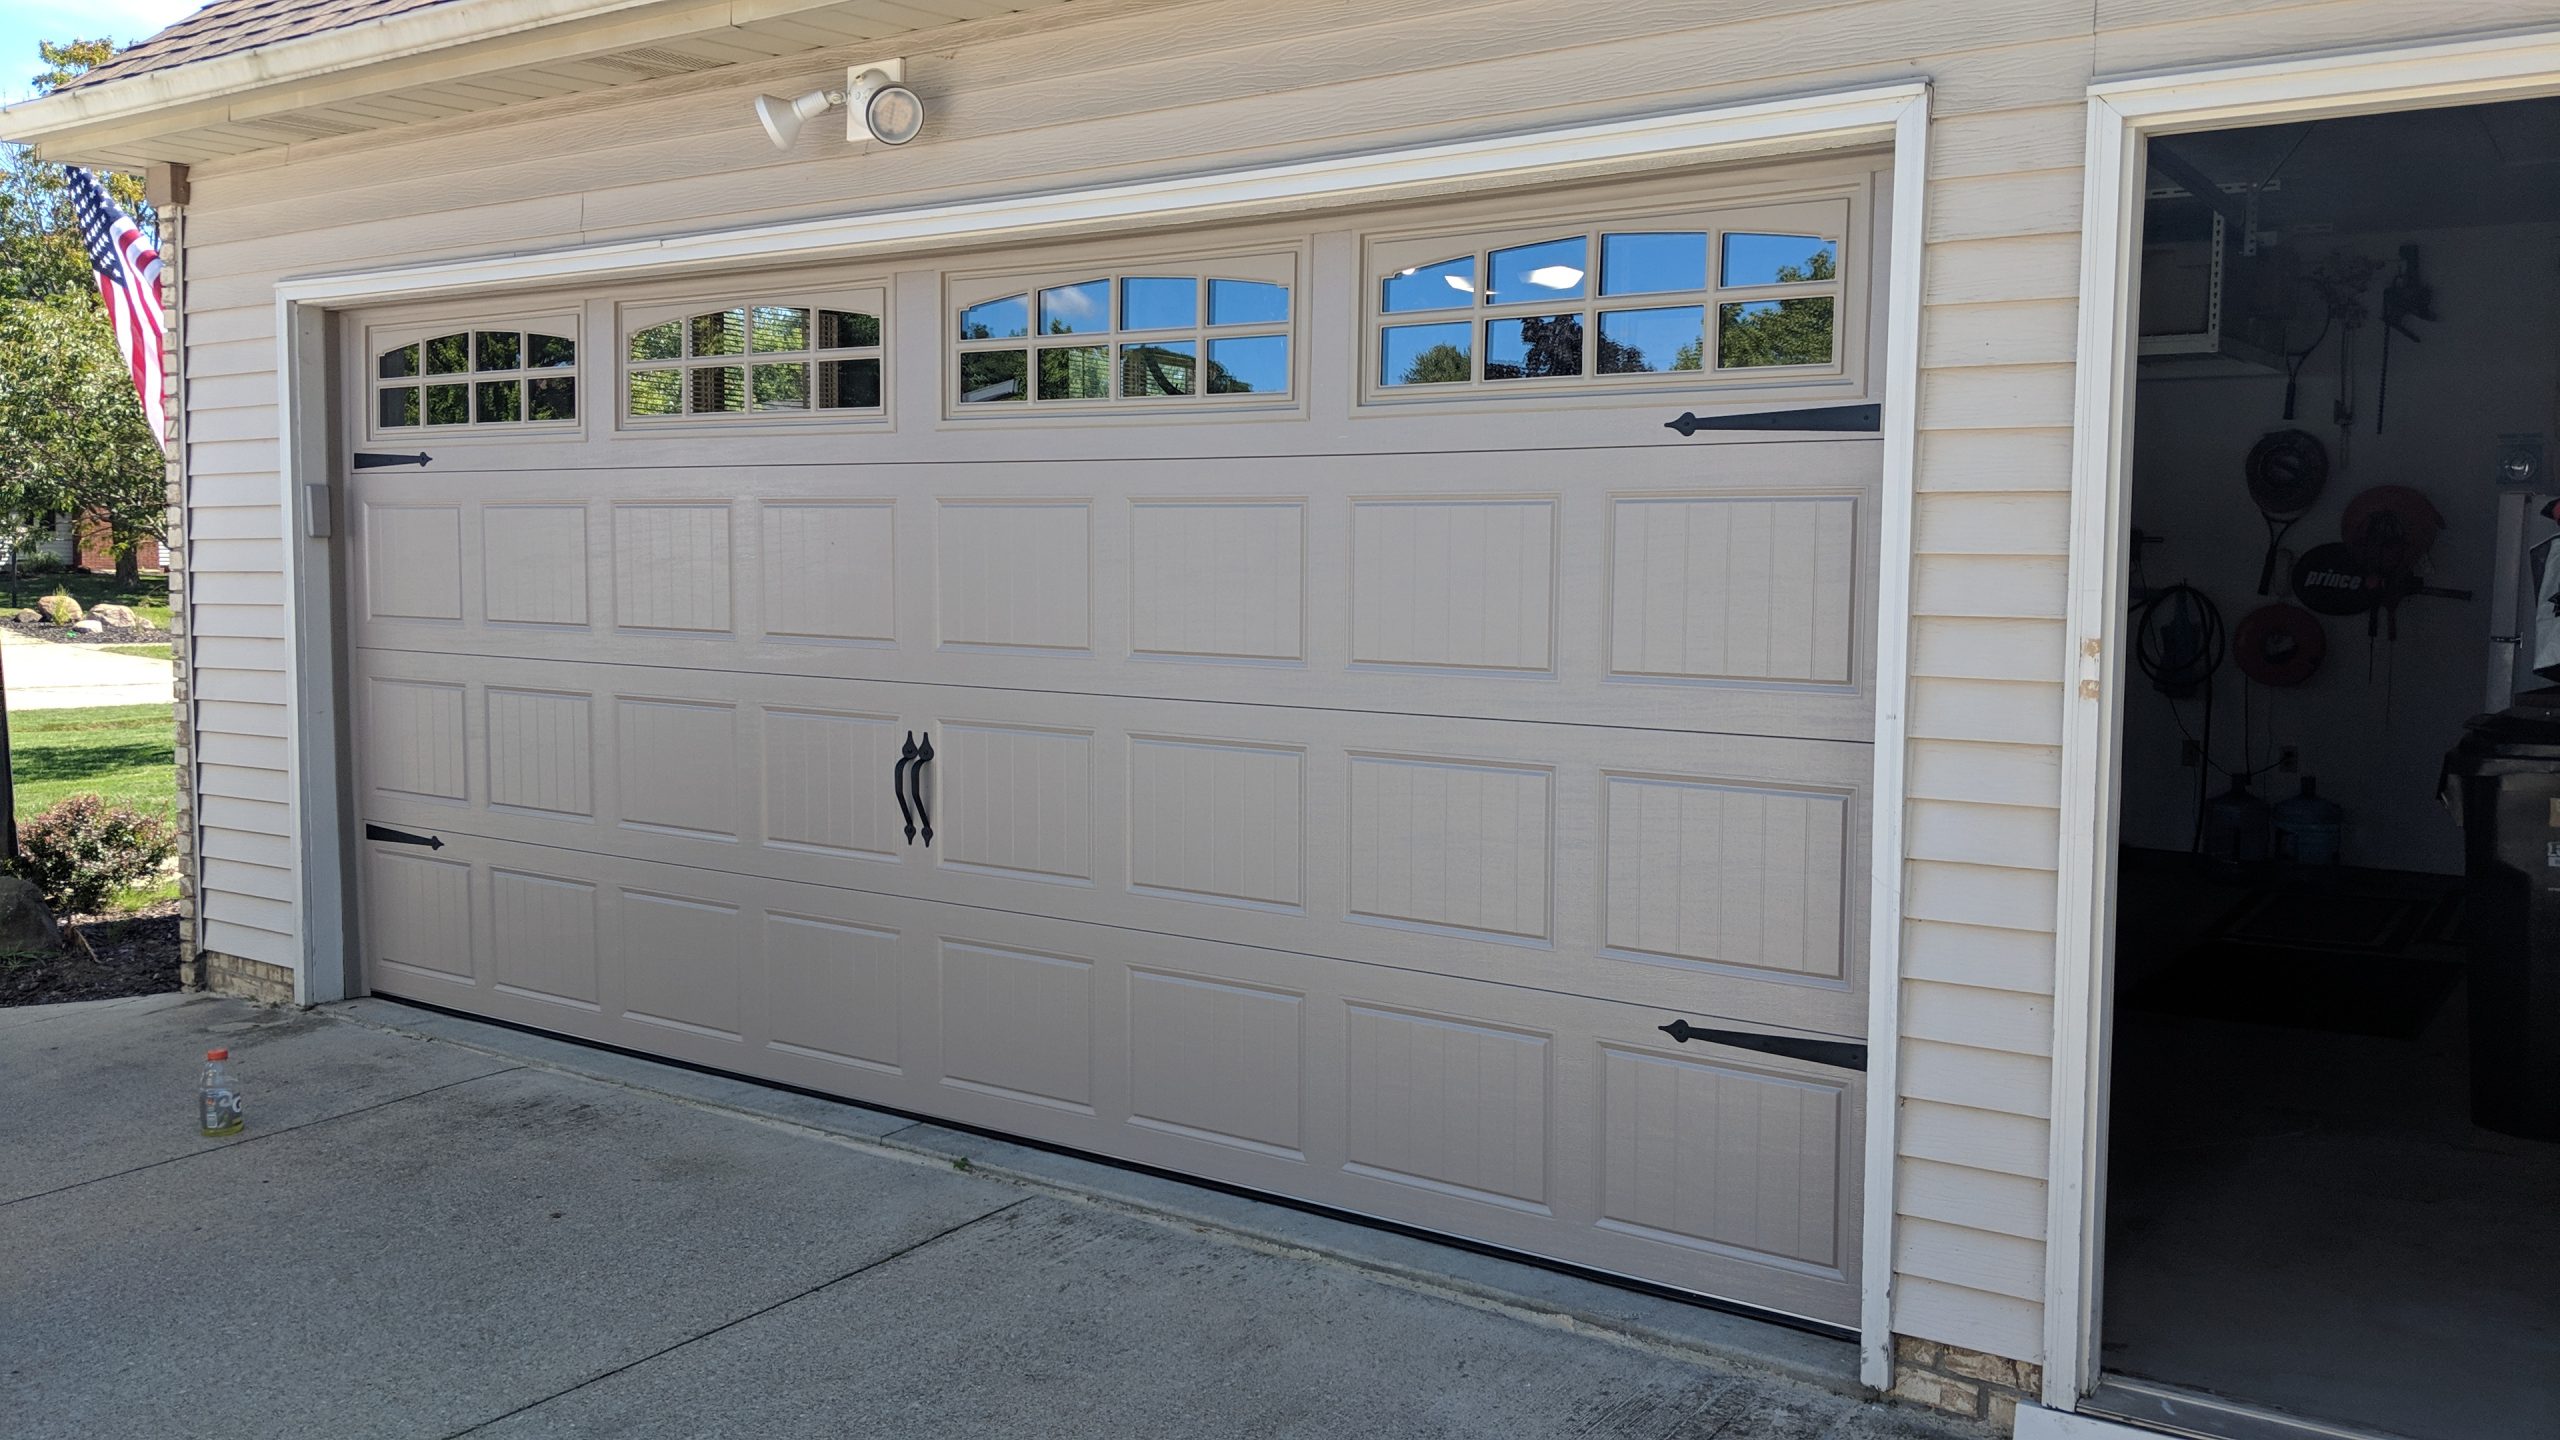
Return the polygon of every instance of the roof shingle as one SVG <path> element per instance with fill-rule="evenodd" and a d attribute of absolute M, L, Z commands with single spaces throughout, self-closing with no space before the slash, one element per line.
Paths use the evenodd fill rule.
<path fill-rule="evenodd" d="M 438 5 L 457 0 L 211 0 L 207 5 L 60 87 L 66 90 L 124 79 Z"/>

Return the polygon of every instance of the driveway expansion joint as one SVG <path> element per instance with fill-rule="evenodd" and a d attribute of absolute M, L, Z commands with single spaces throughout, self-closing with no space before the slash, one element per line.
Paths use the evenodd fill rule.
<path fill-rule="evenodd" d="M 644 1355 L 605 1370 L 509 1410 L 449 1433 L 443 1440 L 458 1440 L 640 1367 L 737 1326 L 782 1309 L 934 1245 L 980 1223 L 1003 1215 L 1039 1197 L 1026 1195 L 976 1215 L 777 1300 L 698 1331 Z"/>

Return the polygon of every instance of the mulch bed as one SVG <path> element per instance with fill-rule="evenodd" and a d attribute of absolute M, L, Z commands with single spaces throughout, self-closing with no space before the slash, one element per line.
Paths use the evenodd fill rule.
<path fill-rule="evenodd" d="M 0 610 L 0 625 L 21 635 L 58 643 L 87 644 L 164 644 L 170 641 L 170 632 L 156 627 L 144 626 L 129 628 L 108 627 L 96 632 L 82 632 L 44 622 L 25 624 L 8 617 L 11 612 Z"/>
<path fill-rule="evenodd" d="M 112 998 L 176 991 L 179 987 L 179 905 L 171 901 L 134 914 L 68 918 L 67 924 L 88 942 L 85 949 L 76 939 L 63 956 L 0 955 L 0 1007 Z"/>

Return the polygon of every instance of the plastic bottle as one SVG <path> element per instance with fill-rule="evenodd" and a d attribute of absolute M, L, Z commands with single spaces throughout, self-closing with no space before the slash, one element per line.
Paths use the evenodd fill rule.
<path fill-rule="evenodd" d="M 2274 805 L 2273 822 L 2278 856 L 2300 866 L 2330 866 L 2339 863 L 2343 837 L 2344 815 L 2342 807 L 2318 795 L 2316 777 L 2304 776 L 2298 795 Z"/>
<path fill-rule="evenodd" d="M 2251 792 L 2246 775 L 2235 775 L 2228 790 L 2207 802 L 2203 818 L 2200 851 L 2209 869 L 2230 877 L 2244 876 L 2268 860 L 2272 844 L 2272 807 Z"/>
<path fill-rule="evenodd" d="M 226 1048 L 207 1051 L 205 1068 L 200 1091 L 200 1125 L 203 1136 L 219 1138 L 240 1134 L 244 1127 L 242 1098 L 228 1071 L 229 1052 Z"/>

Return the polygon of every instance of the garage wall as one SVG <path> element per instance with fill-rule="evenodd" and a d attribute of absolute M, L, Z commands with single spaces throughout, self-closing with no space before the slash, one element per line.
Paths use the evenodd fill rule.
<path fill-rule="evenodd" d="M 2400 0 L 1853 0 L 1732 0 L 1709 11 L 1686 0 L 1557 7 L 1551 0 L 1316 0 L 1289 6 L 1099 0 L 1032 19 L 983 22 L 898 43 L 934 112 L 929 140 L 902 151 L 858 155 L 821 124 L 787 157 L 770 149 L 747 112 L 751 95 L 815 86 L 853 54 L 762 64 L 198 166 L 190 215 L 189 464 L 206 946 L 286 966 L 298 960 L 283 721 L 287 698 L 271 285 L 281 276 L 1224 168 L 1918 77 L 1934 79 L 1912 710 L 1897 1330 L 2006 1356 L 2039 1358 L 2045 1198 L 2069 437 L 2084 87 L 2093 78 L 2446 34 Z M 2560 22 L 2560 0 L 2512 0 L 2505 25 Z"/>

